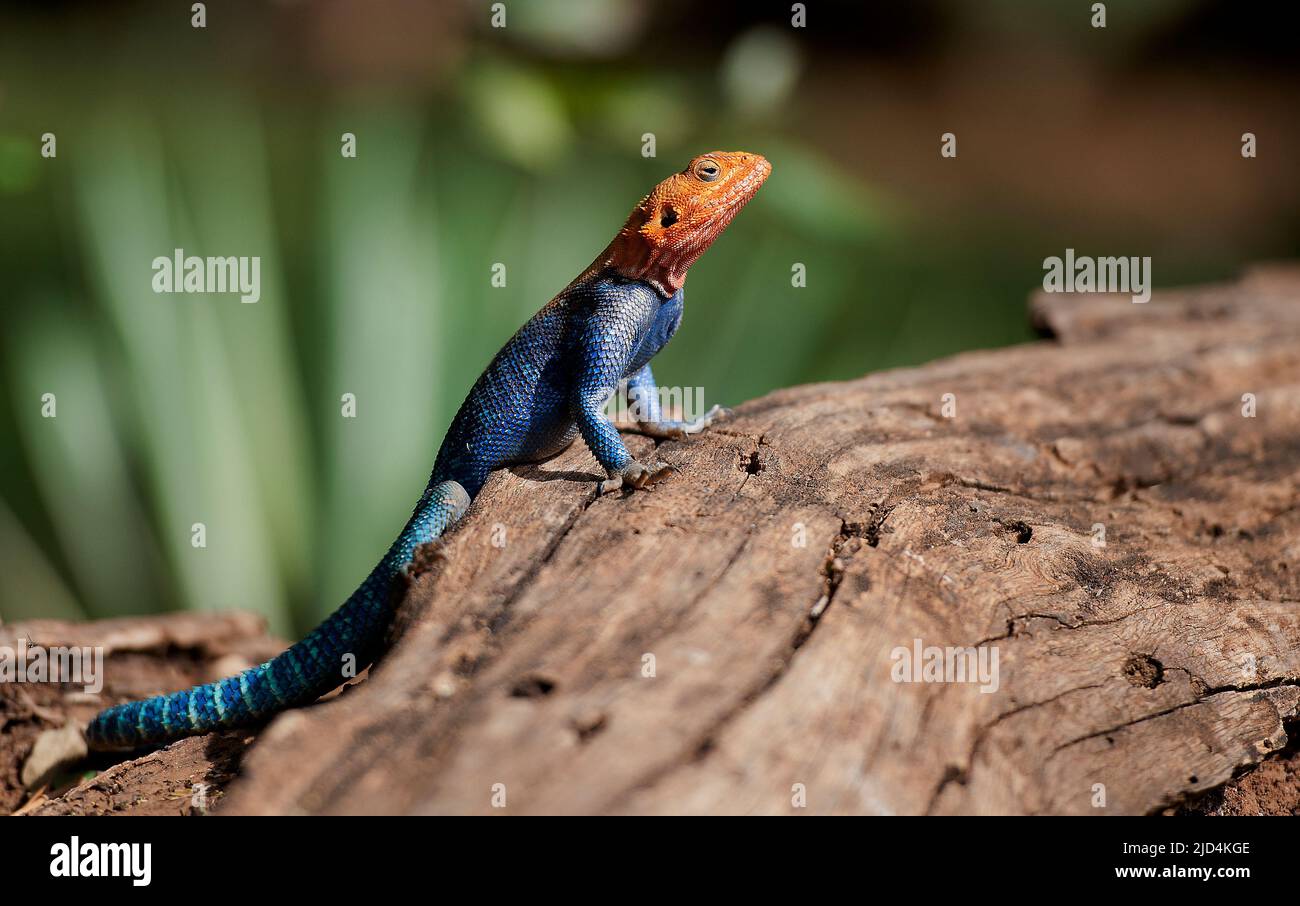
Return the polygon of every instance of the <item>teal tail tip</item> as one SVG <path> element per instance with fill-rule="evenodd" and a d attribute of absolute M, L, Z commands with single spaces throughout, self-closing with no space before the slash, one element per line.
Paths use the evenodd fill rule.
<path fill-rule="evenodd" d="M 89 748 L 100 751 L 120 751 L 154 747 L 193 735 L 260 724 L 278 712 L 310 703 L 355 675 L 349 669 L 371 664 L 382 647 L 382 638 L 393 614 L 393 580 L 421 544 L 433 541 L 464 514 L 472 497 L 457 481 L 442 481 L 429 486 L 408 523 L 382 560 L 343 605 L 301 641 L 269 661 L 229 678 L 178 692 L 114 706 L 94 716 L 85 733 Z"/>
<path fill-rule="evenodd" d="M 137 725 L 140 709 L 145 702 L 130 702 L 112 707 L 101 712 L 92 719 L 85 731 L 85 738 L 90 751 L 127 751 L 142 747 L 152 741 L 163 740 L 146 740 Z"/>
<path fill-rule="evenodd" d="M 256 722 L 262 714 L 241 701 L 237 703 L 227 698 L 229 691 L 248 688 L 248 674 L 264 669 L 256 668 L 238 676 L 189 690 L 113 706 L 95 716 L 86 729 L 85 736 L 90 749 L 98 751 L 126 751 L 161 745 L 189 736 L 225 728 L 232 728 Z"/>
<path fill-rule="evenodd" d="M 368 582 L 348 602 L 307 637 L 272 660 L 231 677 L 178 692 L 112 706 L 94 717 L 85 731 L 88 746 L 94 750 L 131 750 L 162 745 L 189 736 L 259 724 L 281 710 L 309 703 L 347 679 L 343 672 L 346 654 L 355 654 L 359 662 L 373 658 L 373 640 L 381 635 L 377 628 L 385 624 L 382 599 L 376 599 Z"/>

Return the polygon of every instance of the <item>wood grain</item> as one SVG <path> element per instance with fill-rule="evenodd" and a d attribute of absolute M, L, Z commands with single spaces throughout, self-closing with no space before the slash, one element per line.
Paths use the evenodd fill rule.
<path fill-rule="evenodd" d="M 1037 296 L 1031 309 L 1046 340 L 837 383 L 788 388 L 739 407 L 736 419 L 698 438 L 660 444 L 657 455 L 681 471 L 649 492 L 596 497 L 597 465 L 580 445 L 547 464 L 498 473 L 411 587 L 395 629 L 396 645 L 365 682 L 330 701 L 278 717 L 256 739 L 217 810 L 230 813 L 813 813 L 1153 813 L 1183 805 L 1284 748 L 1300 694 L 1300 274 L 1272 267 L 1227 285 L 1160 293 L 1144 306 L 1119 297 Z M 972 683 L 894 682 L 895 651 L 915 645 L 997 650 L 997 691 Z M 630 436 L 633 452 L 648 453 L 652 441 Z M 1243 417 L 1243 394 L 1255 398 L 1255 417 Z"/>

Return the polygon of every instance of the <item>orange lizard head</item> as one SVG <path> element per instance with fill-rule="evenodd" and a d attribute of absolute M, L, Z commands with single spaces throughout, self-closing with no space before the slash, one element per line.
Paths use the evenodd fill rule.
<path fill-rule="evenodd" d="M 717 151 L 697 157 L 683 170 L 662 181 L 634 210 L 609 249 L 607 264 L 625 278 L 649 282 L 668 296 L 683 286 L 687 270 L 721 233 L 740 209 L 751 199 L 771 172 L 771 166 L 763 156 L 749 153 Z"/>

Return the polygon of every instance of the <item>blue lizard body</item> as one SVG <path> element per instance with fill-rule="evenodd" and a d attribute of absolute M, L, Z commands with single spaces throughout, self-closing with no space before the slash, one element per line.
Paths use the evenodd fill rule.
<path fill-rule="evenodd" d="M 669 471 L 663 464 L 643 465 L 635 461 L 602 409 L 623 381 L 646 434 L 677 437 L 700 430 L 720 414 L 717 410 L 691 423 L 662 420 L 650 361 L 674 335 L 682 319 L 684 270 L 758 188 L 769 169 L 761 157 L 739 154 L 738 172 L 759 174 L 736 189 L 725 207 L 715 202 L 703 242 L 683 232 L 683 249 L 675 257 L 664 254 L 662 271 L 628 272 L 618 238 L 593 266 L 533 316 L 502 348 L 473 386 L 448 430 L 425 490 L 405 527 L 373 570 L 347 601 L 305 638 L 271 660 L 232 677 L 171 694 L 114 706 L 94 717 L 86 732 L 92 748 L 131 748 L 154 745 L 184 736 L 255 723 L 283 709 L 309 703 L 346 680 L 344 666 L 366 666 L 378 655 L 396 603 L 398 582 L 419 546 L 437 539 L 463 515 L 494 469 L 553 456 L 580 436 L 610 477 L 603 488 L 642 487 Z M 689 172 L 702 160 L 730 160 L 723 152 L 693 162 Z M 665 204 L 652 193 L 641 205 Z M 636 265 L 644 271 L 646 255 L 638 250 Z M 628 224 L 640 223 L 637 208 Z"/>
<path fill-rule="evenodd" d="M 454 480 L 475 497 L 490 472 L 505 465 L 544 459 L 566 448 L 580 434 L 605 469 L 621 469 L 631 458 L 617 431 L 601 411 L 622 381 L 641 369 L 668 342 L 680 321 L 683 290 L 665 300 L 656 289 L 643 282 L 604 276 L 573 284 L 529 320 L 500 351 L 479 378 L 452 423 L 437 458 L 430 483 Z M 664 330 L 662 311 L 675 312 L 669 330 Z"/>

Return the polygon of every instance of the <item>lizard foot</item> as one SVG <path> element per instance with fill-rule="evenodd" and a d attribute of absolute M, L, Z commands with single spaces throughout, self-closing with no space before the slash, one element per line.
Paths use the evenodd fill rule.
<path fill-rule="evenodd" d="M 714 424 L 729 418 L 734 414 L 732 410 L 715 404 L 709 411 L 702 416 L 691 421 L 638 422 L 636 428 L 636 432 L 646 436 L 661 439 L 679 439 L 699 433 Z"/>
<path fill-rule="evenodd" d="M 625 487 L 631 489 L 643 489 L 665 477 L 670 471 L 675 471 L 675 467 L 661 462 L 655 462 L 648 466 L 633 459 L 620 470 L 609 470 L 609 478 L 600 484 L 600 493 L 605 494 Z"/>

